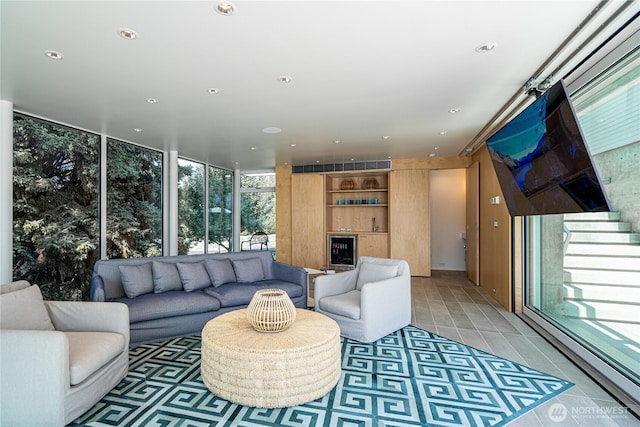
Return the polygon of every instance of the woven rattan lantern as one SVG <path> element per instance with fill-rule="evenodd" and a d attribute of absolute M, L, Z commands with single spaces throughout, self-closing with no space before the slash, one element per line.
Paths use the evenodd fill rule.
<path fill-rule="evenodd" d="M 247 318 L 252 327 L 256 330 L 262 332 L 278 332 L 286 330 L 294 322 L 296 315 L 296 308 L 286 292 L 280 289 L 264 289 L 256 291 L 247 308 Z"/>

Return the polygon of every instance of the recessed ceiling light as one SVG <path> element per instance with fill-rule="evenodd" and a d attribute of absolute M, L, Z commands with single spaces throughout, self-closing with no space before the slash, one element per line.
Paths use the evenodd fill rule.
<path fill-rule="evenodd" d="M 453 114 L 458 113 L 461 111 L 461 108 L 455 107 L 450 109 L 449 110 L 448 112 Z"/>
<path fill-rule="evenodd" d="M 220 90 L 216 88 L 211 88 L 207 89 L 207 91 L 209 94 L 219 94 L 220 92 Z"/>
<path fill-rule="evenodd" d="M 291 77 L 287 76 L 282 76 L 277 79 L 280 83 L 286 84 L 291 82 Z"/>
<path fill-rule="evenodd" d="M 50 58 L 56 60 L 60 60 L 64 57 L 60 52 L 51 50 L 47 50 L 46 52 L 45 50 L 45 55 Z"/>
<path fill-rule="evenodd" d="M 144 132 L 143 131 L 143 129 L 141 128 L 134 128 L 133 130 L 138 133 Z"/>
<path fill-rule="evenodd" d="M 227 16 L 232 15 L 235 9 L 235 5 L 233 3 L 229 2 L 219 2 L 216 6 L 216 12 L 224 16 Z"/>
<path fill-rule="evenodd" d="M 316 160 L 316 163 L 320 163 L 320 160 Z"/>
<path fill-rule="evenodd" d="M 352 158 L 349 160 L 354 161 L 355 161 L 355 158 Z"/>
<path fill-rule="evenodd" d="M 436 153 L 431 153 L 430 152 L 429 157 L 435 157 L 436 155 Z"/>
<path fill-rule="evenodd" d="M 490 42 L 491 43 L 486 43 L 479 46 L 475 48 L 475 51 L 478 53 L 485 53 L 490 51 L 494 49 L 497 45 L 496 43 Z"/>
<path fill-rule="evenodd" d="M 256 147 L 252 147 L 250 148 L 252 151 L 258 149 Z"/>
<path fill-rule="evenodd" d="M 119 35 L 123 38 L 127 40 L 132 40 L 136 39 L 138 35 L 137 34 L 135 30 L 124 28 L 119 30 Z"/>
<path fill-rule="evenodd" d="M 389 140 L 391 137 L 388 135 L 386 135 L 381 138 L 384 140 Z"/>
<path fill-rule="evenodd" d="M 339 140 L 334 140 L 333 143 L 335 144 L 339 144 L 342 142 Z"/>
<path fill-rule="evenodd" d="M 154 98 L 148 98 L 147 97 L 146 102 L 150 104 L 154 104 L 158 103 L 158 100 Z"/>
<path fill-rule="evenodd" d="M 445 130 L 444 130 L 438 133 L 441 135 L 445 135 L 449 132 Z"/>
<path fill-rule="evenodd" d="M 464 151 L 468 152 L 472 152 L 473 150 L 473 148 L 468 148 Z"/>
<path fill-rule="evenodd" d="M 277 134 L 282 132 L 282 129 L 278 127 L 266 127 L 262 129 L 262 132 L 266 134 Z"/>
<path fill-rule="evenodd" d="M 298 145 L 294 143 L 293 143 L 289 145 L 292 147 L 296 147 Z"/>

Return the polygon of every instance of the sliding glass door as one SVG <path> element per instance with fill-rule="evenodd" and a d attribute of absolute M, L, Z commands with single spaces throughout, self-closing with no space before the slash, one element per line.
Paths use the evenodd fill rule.
<path fill-rule="evenodd" d="M 602 180 L 614 211 L 605 213 L 550 215 L 527 218 L 525 313 L 533 316 L 580 349 L 588 352 L 587 359 L 593 357 L 599 369 L 629 393 L 638 393 L 640 381 L 640 196 L 640 154 L 640 51 L 637 47 L 596 77 L 572 93 L 572 99 L 596 168 Z"/>

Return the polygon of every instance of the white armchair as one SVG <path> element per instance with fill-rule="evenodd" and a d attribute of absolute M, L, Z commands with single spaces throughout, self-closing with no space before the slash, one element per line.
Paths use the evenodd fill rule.
<path fill-rule="evenodd" d="M 0 286 L 0 426 L 62 426 L 68 424 L 93 406 L 124 378 L 128 370 L 129 324 L 129 314 L 126 304 L 114 303 L 58 301 L 43 301 L 39 288 L 23 281 Z"/>
<path fill-rule="evenodd" d="M 354 270 L 331 275 L 323 275 L 315 278 L 314 287 L 314 296 L 315 310 L 334 319 L 339 325 L 342 336 L 362 342 L 373 342 L 409 324 L 411 320 L 411 279 L 409 266 L 406 261 L 371 257 L 360 257 Z"/>

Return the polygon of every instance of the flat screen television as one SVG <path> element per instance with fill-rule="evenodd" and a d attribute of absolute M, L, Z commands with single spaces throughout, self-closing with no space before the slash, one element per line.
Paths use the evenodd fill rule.
<path fill-rule="evenodd" d="M 586 144 L 573 107 L 562 80 L 549 89 L 487 140 L 487 145 L 505 201 L 511 216 L 524 216 L 568 213 L 610 211 L 610 205 Z"/>

